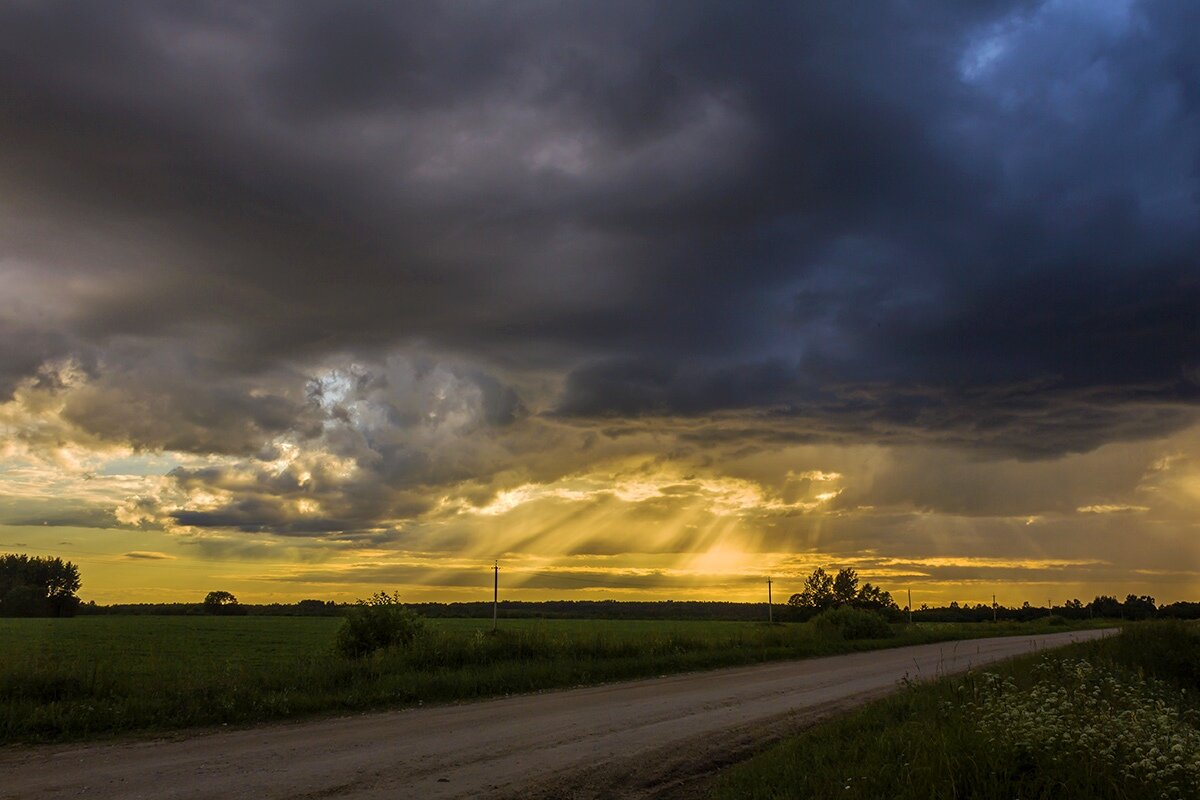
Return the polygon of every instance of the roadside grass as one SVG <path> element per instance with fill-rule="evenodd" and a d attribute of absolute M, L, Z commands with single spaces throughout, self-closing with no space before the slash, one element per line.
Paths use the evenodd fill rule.
<path fill-rule="evenodd" d="M 790 798 L 853 798 L 1029 800 L 1200 798 L 1200 626 L 1179 622 L 1143 622 L 1125 627 L 1120 636 L 1074 645 L 1042 655 L 1025 657 L 961 676 L 911 686 L 848 715 L 821 723 L 722 774 L 712 793 L 712 800 L 786 800 Z"/>
<path fill-rule="evenodd" d="M 320 714 L 337 714 L 535 691 L 695 670 L 969 638 L 1063 631 L 1063 626 L 1043 623 L 923 624 L 900 628 L 891 638 L 851 641 L 806 623 L 768 624 L 707 621 L 504 620 L 495 636 L 487 619 L 429 619 L 426 633 L 411 646 L 352 661 L 335 654 L 333 644 L 342 619 L 289 617 L 160 617 L 132 616 L 61 619 L 0 619 L 0 743 L 66 741 L 131 732 L 158 732 L 197 726 L 249 723 Z"/>

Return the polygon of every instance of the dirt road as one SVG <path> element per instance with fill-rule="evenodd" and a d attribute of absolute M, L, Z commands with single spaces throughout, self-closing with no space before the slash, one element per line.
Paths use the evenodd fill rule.
<path fill-rule="evenodd" d="M 1100 636 L 1113 631 L 1083 631 L 1028 637 L 982 639 L 697 673 L 458 705 L 422 708 L 199 735 L 181 739 L 92 746 L 74 745 L 0 750 L 0 798 L 44 798 L 214 798 L 347 798 L 366 799 L 533 797 L 592 798 L 688 796 L 696 781 L 749 750 L 822 716 L 892 690 L 903 677 L 929 678 L 1032 651 Z"/>

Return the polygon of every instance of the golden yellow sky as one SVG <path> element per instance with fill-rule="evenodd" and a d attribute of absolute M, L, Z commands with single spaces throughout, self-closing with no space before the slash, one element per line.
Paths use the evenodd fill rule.
<path fill-rule="evenodd" d="M 294 523 L 326 515 L 322 492 L 294 490 L 280 499 L 291 529 L 257 530 L 231 525 L 187 525 L 189 517 L 240 502 L 266 479 L 247 460 L 167 451 L 150 454 L 86 440 L 46 447 L 10 436 L 0 472 L 0 507 L 8 519 L 24 515 L 26 524 L 0 525 L 0 550 L 62 555 L 82 566 L 84 598 L 101 602 L 193 602 L 214 588 L 232 591 L 245 602 L 293 601 L 304 598 L 351 600 L 385 588 L 414 601 L 488 600 L 493 559 L 501 561 L 502 595 L 511 599 L 699 599 L 762 600 L 771 575 L 777 601 L 785 600 L 813 567 L 849 567 L 902 599 L 911 588 L 915 605 L 951 602 L 1054 603 L 1101 594 L 1150 594 L 1163 601 L 1200 597 L 1200 540 L 1196 537 L 1200 494 L 1199 428 L 1155 440 L 1105 445 L 1089 453 L 1042 460 L 984 459 L 960 450 L 915 445 L 726 443 L 687 446 L 695 421 L 635 425 L 617 435 L 551 421 L 526 420 L 486 447 L 526 448 L 524 458 L 492 475 L 405 489 L 423 500 L 404 516 L 361 531 L 329 532 Z M 315 472 L 341 470 L 352 485 L 355 466 L 321 451 L 284 447 L 266 469 L 275 481 L 294 475 L 293 490 Z M 188 482 L 179 470 L 223 469 L 220 479 Z M 708 431 L 730 425 L 730 420 L 710 420 Z"/>

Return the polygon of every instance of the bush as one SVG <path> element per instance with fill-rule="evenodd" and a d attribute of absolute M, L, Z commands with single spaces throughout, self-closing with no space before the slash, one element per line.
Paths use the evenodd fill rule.
<path fill-rule="evenodd" d="M 893 630 L 884 617 L 877 613 L 847 606 L 843 606 L 822 612 L 813 619 L 813 623 L 819 632 L 826 634 L 834 634 L 848 640 L 890 638 L 893 634 Z"/>
<path fill-rule="evenodd" d="M 1047 625 L 1052 626 L 1064 626 L 1068 625 L 1068 620 L 1060 615 L 1050 615 L 1044 620 Z"/>
<path fill-rule="evenodd" d="M 390 595 L 380 592 L 365 600 L 360 600 L 350 609 L 344 622 L 337 635 L 336 645 L 339 652 L 348 657 L 355 658 L 366 656 L 378 650 L 411 644 L 424 630 L 424 620 L 401 603 L 397 594 Z"/>

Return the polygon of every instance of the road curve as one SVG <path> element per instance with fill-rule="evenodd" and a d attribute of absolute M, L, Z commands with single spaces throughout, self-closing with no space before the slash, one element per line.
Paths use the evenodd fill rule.
<path fill-rule="evenodd" d="M 456 705 L 429 707 L 203 734 L 181 739 L 96 745 L 49 746 L 0 750 L 0 798 L 27 800 L 46 798 L 197 799 L 348 798 L 371 800 L 561 796 L 582 798 L 672 796 L 671 787 L 686 786 L 691 775 L 730 760 L 730 753 L 784 735 L 800 721 L 854 705 L 892 690 L 903 677 L 931 678 L 1036 650 L 1104 636 L 1113 630 L 1091 630 L 1036 636 L 978 639 L 695 673 Z"/>

